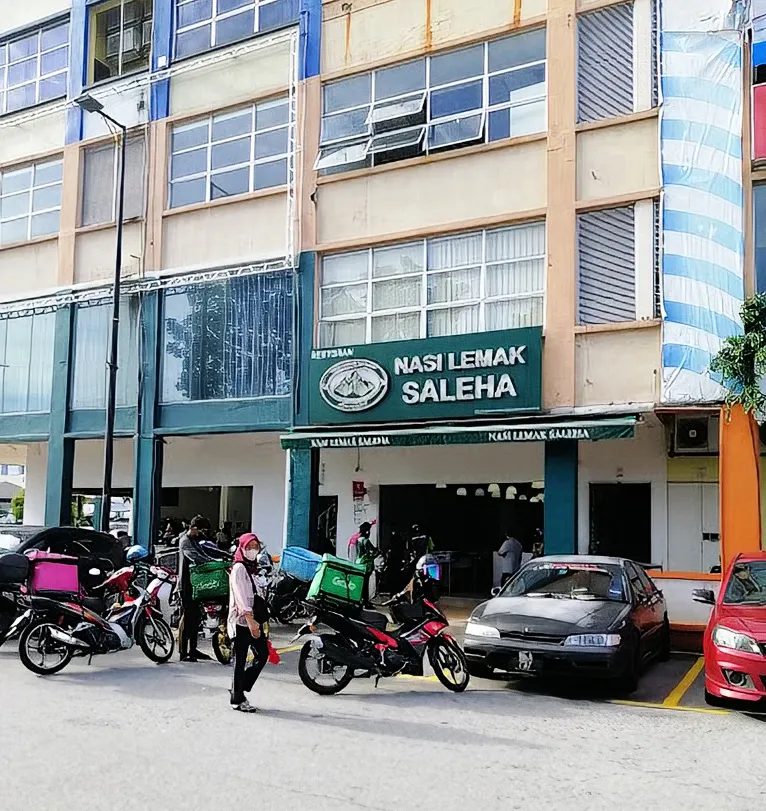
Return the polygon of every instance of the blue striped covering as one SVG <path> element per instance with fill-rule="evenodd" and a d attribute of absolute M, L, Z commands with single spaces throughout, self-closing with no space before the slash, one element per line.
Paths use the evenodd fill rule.
<path fill-rule="evenodd" d="M 676 33 L 664 29 L 661 34 L 662 84 L 663 105 L 661 111 L 662 229 L 663 233 L 661 262 L 664 304 L 662 401 L 666 403 L 717 402 L 726 395 L 719 379 L 709 371 L 710 363 L 725 338 L 742 332 L 740 309 L 744 296 L 744 237 L 742 161 L 742 35 L 734 31 Z"/>

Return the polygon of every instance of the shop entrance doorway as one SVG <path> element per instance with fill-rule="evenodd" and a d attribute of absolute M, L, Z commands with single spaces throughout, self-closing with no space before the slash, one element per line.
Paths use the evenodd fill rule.
<path fill-rule="evenodd" d="M 161 526 L 163 530 L 169 520 L 180 527 L 183 522 L 187 522 L 197 515 L 201 515 L 208 519 L 215 533 L 226 522 L 231 522 L 233 537 L 251 530 L 252 512 L 253 488 L 245 486 L 209 486 L 198 487 L 162 488 Z"/>
<path fill-rule="evenodd" d="M 495 581 L 495 552 L 500 548 L 505 532 L 509 531 L 520 540 L 526 552 L 531 552 L 536 529 L 543 529 L 543 491 L 540 483 L 534 488 L 532 483 L 479 483 L 475 484 L 437 486 L 433 485 L 389 485 L 380 487 L 380 513 L 379 540 L 385 552 L 395 531 L 407 539 L 414 523 L 433 539 L 435 551 L 443 563 L 443 590 L 452 596 L 487 596 Z"/>
<path fill-rule="evenodd" d="M 623 557 L 642 563 L 651 563 L 651 487 L 649 483 L 628 484 L 624 483 L 604 484 L 591 483 L 590 488 L 590 554 Z"/>

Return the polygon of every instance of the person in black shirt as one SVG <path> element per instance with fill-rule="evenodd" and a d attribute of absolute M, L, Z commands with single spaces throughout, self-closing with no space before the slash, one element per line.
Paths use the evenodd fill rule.
<path fill-rule="evenodd" d="M 182 615 L 179 627 L 179 648 L 180 660 L 193 662 L 211 659 L 208 655 L 197 650 L 201 615 L 201 603 L 193 599 L 190 571 L 190 566 L 212 560 L 200 545 L 200 541 L 210 529 L 210 522 L 200 514 L 191 520 L 188 530 L 179 537 L 179 578 Z"/>

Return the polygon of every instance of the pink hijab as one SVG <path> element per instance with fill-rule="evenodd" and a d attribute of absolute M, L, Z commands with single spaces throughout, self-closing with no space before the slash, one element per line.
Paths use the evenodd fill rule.
<path fill-rule="evenodd" d="M 255 540 L 262 549 L 262 545 L 258 537 L 253 533 L 245 533 L 238 539 L 238 546 L 234 556 L 234 562 L 241 562 L 247 567 L 253 565 L 254 561 L 250 561 L 244 556 L 244 551 L 248 544 Z"/>

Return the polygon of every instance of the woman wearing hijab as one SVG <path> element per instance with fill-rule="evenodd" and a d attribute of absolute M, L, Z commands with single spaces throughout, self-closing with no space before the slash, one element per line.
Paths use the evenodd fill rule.
<path fill-rule="evenodd" d="M 267 638 L 263 628 L 268 619 L 268 609 L 257 584 L 258 557 L 262 546 L 257 536 L 252 533 L 245 533 L 239 539 L 230 576 L 230 588 L 229 613 L 227 626 L 229 636 L 233 641 L 234 670 L 232 688 L 230 692 L 230 702 L 233 709 L 243 712 L 251 713 L 256 711 L 245 696 L 253 687 L 269 657 L 269 648 Z M 253 660 L 248 667 L 248 650 L 253 650 Z"/>

